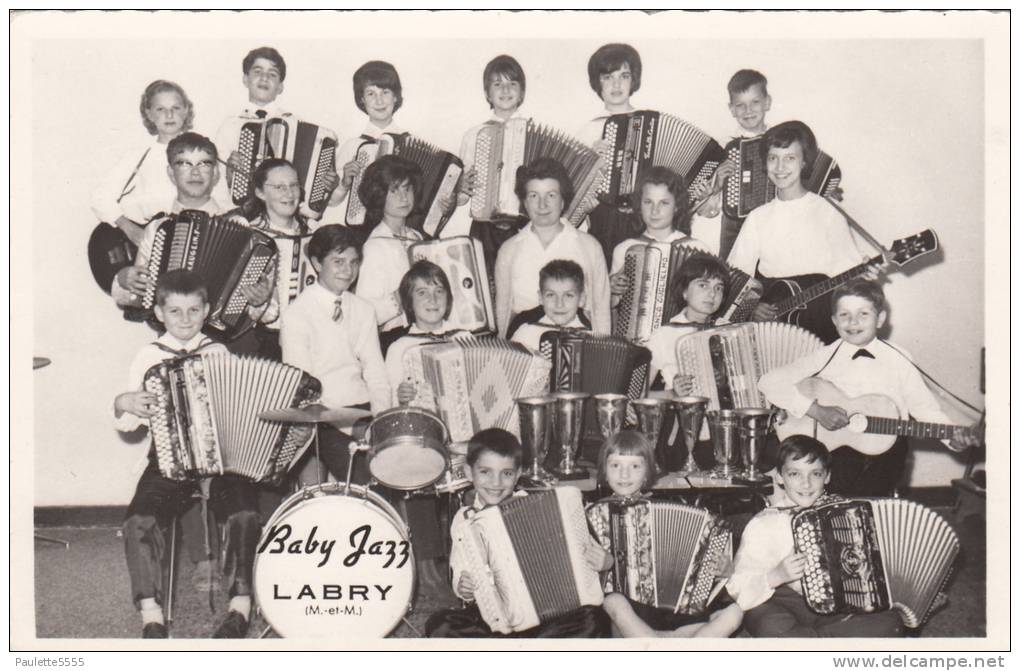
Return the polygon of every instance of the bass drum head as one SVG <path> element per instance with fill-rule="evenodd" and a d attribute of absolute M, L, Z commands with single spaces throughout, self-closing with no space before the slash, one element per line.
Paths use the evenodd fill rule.
<path fill-rule="evenodd" d="M 351 486 L 351 494 L 344 494 L 342 485 L 322 485 L 308 488 L 284 502 L 266 526 L 258 545 L 254 568 L 254 590 L 257 603 L 265 619 L 279 635 L 289 638 L 325 638 L 354 642 L 361 639 L 384 637 L 397 626 L 411 604 L 415 580 L 415 562 L 405 527 L 392 507 L 374 493 L 364 488 Z"/>

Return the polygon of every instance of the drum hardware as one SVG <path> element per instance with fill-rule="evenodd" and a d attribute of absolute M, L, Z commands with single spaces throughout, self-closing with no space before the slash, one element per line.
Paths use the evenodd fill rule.
<path fill-rule="evenodd" d="M 65 550 L 69 549 L 70 543 L 65 540 L 53 537 L 42 535 L 36 532 L 33 539 L 64 546 Z M 48 358 L 44 357 L 33 357 L 33 371 L 49 365 L 52 361 Z"/>
<path fill-rule="evenodd" d="M 760 456 L 766 436 L 771 428 L 775 415 L 773 410 L 769 408 L 748 408 L 736 410 L 736 414 L 739 420 L 739 427 L 741 454 L 744 465 L 744 469 L 739 478 L 734 478 L 735 483 L 753 485 L 770 480 L 757 468 L 757 462 Z"/>
<path fill-rule="evenodd" d="M 679 424 L 688 452 L 686 460 L 681 472 L 684 475 L 695 476 L 703 474 L 694 459 L 694 448 L 700 436 L 705 414 L 709 399 L 702 396 L 686 396 L 673 400 Z"/>
<path fill-rule="evenodd" d="M 589 398 L 590 394 L 579 392 L 564 392 L 554 392 L 552 396 L 555 400 L 555 418 L 554 423 L 556 435 L 561 452 L 560 463 L 554 474 L 561 480 L 585 479 L 589 477 L 589 473 L 587 469 L 577 465 L 576 461 L 579 444 L 583 418 L 584 402 Z"/>

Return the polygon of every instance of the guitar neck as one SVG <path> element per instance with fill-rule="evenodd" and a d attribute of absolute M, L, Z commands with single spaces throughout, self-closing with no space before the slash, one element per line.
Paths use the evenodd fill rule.
<path fill-rule="evenodd" d="M 919 422 L 914 420 L 867 416 L 868 423 L 864 433 L 906 436 L 920 438 L 928 438 L 940 440 L 947 440 L 952 438 L 961 427 L 955 425 L 924 422 Z"/>
<path fill-rule="evenodd" d="M 862 275 L 873 265 L 881 264 L 883 260 L 882 256 L 877 256 L 864 263 L 855 266 L 840 274 L 817 283 L 777 303 L 776 307 L 779 317 L 784 316 L 799 306 L 804 305 L 834 290 L 840 286 Z"/>

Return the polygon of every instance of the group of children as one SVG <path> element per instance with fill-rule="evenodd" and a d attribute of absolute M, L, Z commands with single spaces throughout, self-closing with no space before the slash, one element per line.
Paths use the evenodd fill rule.
<path fill-rule="evenodd" d="M 256 327 L 225 349 L 276 359 L 303 369 L 322 382 L 322 403 L 331 407 L 359 407 L 378 413 L 414 398 L 414 387 L 403 368 L 403 352 L 423 339 L 445 333 L 453 299 L 449 277 L 432 262 L 409 262 L 407 248 L 424 237 L 410 219 L 421 190 L 421 169 L 400 156 L 385 156 L 365 167 L 355 159 L 360 137 L 344 143 L 337 152 L 338 173 L 328 178 L 332 195 L 324 216 L 306 209 L 296 169 L 284 159 L 265 160 L 252 175 L 254 197 L 239 210 L 228 211 L 220 165 L 228 178 L 242 167 L 234 147 L 242 122 L 284 114 L 275 103 L 286 76 L 286 64 L 276 49 L 264 47 L 251 51 L 241 64 L 249 101 L 217 134 L 218 145 L 189 130 L 194 108 L 181 88 L 163 80 L 149 85 L 140 103 L 143 122 L 156 137 L 135 164 L 118 197 L 110 194 L 115 178 L 105 180 L 93 202 L 97 215 L 121 228 L 140 246 L 135 264 L 120 271 L 110 291 L 120 306 L 138 305 L 148 284 L 147 261 L 163 215 L 192 208 L 231 218 L 275 237 L 279 259 L 245 294 Z M 716 322 L 730 270 L 715 254 L 729 250 L 729 264 L 764 279 L 817 272 L 832 276 L 862 261 L 844 218 L 803 184 L 818 148 L 808 126 L 794 121 L 769 128 L 764 120 L 771 103 L 764 76 L 744 69 L 729 82 L 730 110 L 745 137 L 764 133 L 763 154 L 777 197 L 734 226 L 717 222 L 723 181 L 734 169 L 727 161 L 702 191 L 706 203 L 693 214 L 683 178 L 662 167 L 647 170 L 637 182 L 633 209 L 602 204 L 591 213 L 586 232 L 562 218 L 575 188 L 561 163 L 542 158 L 518 170 L 515 192 L 522 205 L 521 217 L 471 224 L 472 236 L 481 240 L 494 282 L 497 332 L 535 350 L 544 330 L 567 328 L 609 334 L 616 304 L 630 288 L 622 270 L 627 249 L 635 243 L 683 241 L 707 253 L 694 256 L 672 280 L 683 307 L 646 343 L 652 354 L 651 381 L 678 395 L 690 394 L 692 379 L 678 367 L 674 353 L 677 338 Z M 832 635 L 897 633 L 893 626 L 839 624 L 811 615 L 786 592 L 796 589 L 804 561 L 792 552 L 788 519 L 791 507 L 811 507 L 829 489 L 843 495 L 888 494 L 904 470 L 905 442 L 875 458 L 842 447 L 832 454 L 815 440 L 798 435 L 780 445 L 774 464 L 787 508 L 762 512 L 747 528 L 729 585 L 731 596 L 702 621 L 680 621 L 611 593 L 602 609 L 590 609 L 526 635 L 575 636 L 628 635 L 729 636 L 744 622 L 751 635 Z M 817 353 L 762 378 L 760 388 L 769 400 L 797 416 L 808 415 L 830 430 L 848 424 L 847 412 L 803 396 L 795 385 L 806 376 L 822 376 L 854 395 L 876 390 L 893 397 L 902 415 L 929 421 L 946 421 L 905 352 L 877 337 L 887 315 L 883 294 L 876 283 L 859 280 L 837 290 L 832 297 L 832 323 L 839 338 Z M 166 559 L 163 530 L 197 487 L 161 477 L 152 453 L 124 525 L 133 596 L 142 614 L 145 637 L 165 637 L 159 564 Z M 180 270 L 158 278 L 155 315 L 167 332 L 140 352 L 130 368 L 129 390 L 116 398 L 117 428 L 132 429 L 152 414 L 153 396 L 138 389 L 145 369 L 163 359 L 222 346 L 200 335 L 210 305 L 200 277 Z M 233 477 L 213 478 L 207 494 L 226 529 L 227 566 L 232 567 L 229 611 L 216 636 L 245 636 L 250 616 L 251 564 L 258 528 L 257 487 Z M 521 468 L 521 445 L 507 432 L 491 428 L 473 437 L 467 455 L 476 508 L 513 497 Z M 617 497 L 646 496 L 656 479 L 652 447 L 640 435 L 624 431 L 606 441 L 599 472 Z M 641 84 L 641 58 L 630 45 L 610 44 L 596 51 L 589 64 L 589 81 L 610 115 L 634 111 L 629 99 Z M 364 136 L 402 132 L 392 117 L 404 101 L 398 74 L 388 62 L 370 61 L 354 73 L 355 101 L 369 119 Z M 496 122 L 519 116 L 525 93 L 525 74 L 515 59 L 504 55 L 491 60 L 483 74 L 483 88 Z M 335 478 L 346 478 L 351 437 L 329 426 L 320 435 L 320 458 Z M 436 616 L 428 627 L 432 635 L 491 635 L 476 610 Z M 442 539 L 433 502 L 407 512 L 417 551 Z M 360 175 L 357 193 L 366 210 L 363 227 L 344 226 L 341 206 Z M 469 602 L 474 588 L 454 550 L 450 556 L 454 594 Z M 468 164 L 457 197 L 442 204 L 447 210 L 464 206 L 474 190 L 475 170 Z M 592 570 L 606 570 L 613 559 L 593 542 L 585 556 Z M 579 136 L 599 149 L 604 115 L 588 124 Z M 441 552 L 421 552 L 429 562 L 418 575 L 439 577 Z M 775 317 L 775 309 L 763 302 L 755 313 L 760 320 Z M 169 185 L 160 179 L 163 154 Z M 355 478 L 368 481 L 365 468 Z"/>

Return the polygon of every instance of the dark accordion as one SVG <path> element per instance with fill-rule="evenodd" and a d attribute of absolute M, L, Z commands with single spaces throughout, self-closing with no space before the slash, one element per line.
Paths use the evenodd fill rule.
<path fill-rule="evenodd" d="M 185 210 L 178 214 L 169 216 L 157 229 L 148 261 L 148 285 L 142 299 L 142 307 L 150 311 L 155 304 L 157 282 L 160 276 L 173 270 L 186 269 L 196 272 L 204 279 L 208 293 L 210 312 L 207 321 L 208 326 L 228 337 L 235 337 L 253 324 L 248 312 L 249 303 L 240 289 L 256 285 L 277 256 L 277 247 L 273 239 L 261 232 L 237 221 L 215 217 L 198 210 Z"/>
<path fill-rule="evenodd" d="M 603 167 L 603 160 L 599 154 L 579 140 L 562 132 L 539 124 L 529 119 L 511 119 L 505 122 L 489 122 L 479 127 L 474 143 L 473 165 L 476 172 L 475 183 L 470 208 L 471 218 L 481 221 L 522 217 L 521 204 L 515 193 L 516 175 L 518 167 L 529 165 L 538 158 L 553 158 L 564 166 L 574 188 L 574 197 L 570 203 L 566 203 L 562 216 L 576 227 L 597 203 L 595 195 Z"/>
<path fill-rule="evenodd" d="M 438 240 L 430 240 L 412 244 L 408 251 L 411 265 L 420 260 L 427 260 L 439 266 L 445 273 L 452 291 L 452 305 L 450 315 L 446 322 L 449 330 L 467 330 L 473 332 L 495 332 L 495 315 L 488 274 L 485 264 L 481 242 L 467 236 L 457 236 Z"/>
<path fill-rule="evenodd" d="M 552 369 L 548 391 L 572 391 L 592 394 L 609 393 L 625 394 L 632 399 L 642 398 L 646 395 L 648 387 L 648 371 L 651 355 L 648 349 L 616 337 L 595 336 L 587 332 L 575 330 L 551 330 L 541 335 L 540 352 L 551 359 Z M 586 445 L 602 442 L 596 417 L 595 402 L 585 403 L 581 440 Z"/>
<path fill-rule="evenodd" d="M 824 346 L 816 335 L 798 326 L 779 322 L 754 322 L 716 327 L 682 336 L 676 342 L 676 357 L 680 373 L 693 376 L 693 395 L 709 397 L 709 410 L 755 408 L 766 406 L 766 401 L 757 386 L 760 377 L 771 370 L 784 366 Z"/>
<path fill-rule="evenodd" d="M 328 173 L 335 173 L 335 156 L 337 141 L 335 133 L 328 129 L 287 115 L 242 124 L 237 149 L 243 168 L 234 173 L 230 187 L 233 203 L 240 206 L 254 196 L 254 186 L 252 179 L 255 169 L 265 160 L 271 158 L 285 159 L 294 166 L 302 186 L 303 212 L 307 216 L 324 211 L 332 192 L 326 188 L 325 177 Z"/>
<path fill-rule="evenodd" d="M 546 359 L 523 346 L 494 337 L 485 336 L 457 341 L 427 343 L 409 348 L 404 354 L 404 370 L 415 383 L 417 394 L 411 405 L 436 412 L 447 426 L 451 440 L 455 442 L 467 441 L 478 431 L 489 428 L 502 428 L 519 437 L 519 416 L 516 398 L 541 394 L 548 388 L 550 365 Z"/>
<path fill-rule="evenodd" d="M 605 159 L 609 170 L 599 189 L 600 198 L 611 204 L 622 206 L 633 206 L 632 197 L 639 175 L 650 167 L 663 166 L 683 177 L 691 193 L 699 185 L 709 180 L 726 156 L 719 144 L 700 129 L 677 117 L 654 111 L 641 111 L 627 114 L 613 115 L 606 119 L 602 138 L 607 146 Z"/>
<path fill-rule="evenodd" d="M 689 240 L 680 240 L 669 243 L 661 242 L 642 242 L 631 245 L 627 250 L 622 272 L 628 280 L 628 290 L 622 295 L 616 311 L 613 334 L 638 343 L 645 343 L 654 331 L 667 322 L 682 309 L 683 296 L 673 291 L 673 281 L 676 274 L 685 263 L 696 256 L 711 256 L 706 252 L 690 245 Z M 729 321 L 743 321 L 747 319 L 760 298 L 761 293 L 753 284 L 750 276 L 735 268 L 730 268 L 726 291 L 726 298 L 719 311 L 720 318 Z"/>
<path fill-rule="evenodd" d="M 732 218 L 744 218 L 755 208 L 775 198 L 775 188 L 767 174 L 766 161 L 761 152 L 763 136 L 752 138 L 735 138 L 726 147 L 727 158 L 735 164 L 735 172 L 726 181 L 723 200 L 723 208 L 726 215 Z M 809 177 L 804 183 L 807 189 L 824 197 L 831 197 L 839 185 L 841 178 L 841 170 L 833 158 L 819 150 Z"/>
<path fill-rule="evenodd" d="M 463 170 L 463 163 L 457 156 L 436 147 L 421 139 L 406 133 L 397 135 L 385 133 L 378 140 L 366 137 L 358 148 L 355 160 L 364 167 L 352 181 L 345 220 L 348 225 L 355 226 L 364 224 L 365 208 L 357 192 L 363 177 L 365 167 L 382 156 L 391 154 L 400 156 L 418 165 L 422 173 L 421 193 L 415 193 L 415 208 L 412 215 L 422 221 L 421 228 L 427 235 L 437 237 L 449 218 L 440 205 L 439 199 L 444 196 L 451 199 L 455 198 L 457 185 Z"/>
<path fill-rule="evenodd" d="M 232 473 L 256 481 L 274 479 L 286 472 L 293 460 L 312 438 L 314 425 L 271 422 L 258 418 L 263 411 L 291 407 L 302 407 L 319 400 L 321 383 L 296 367 L 265 359 L 221 353 L 209 353 L 188 356 L 163 362 L 149 369 L 144 376 L 144 389 L 156 396 L 156 409 L 150 420 L 150 429 L 160 470 L 164 477 L 174 480 L 186 480 Z"/>
<path fill-rule="evenodd" d="M 924 622 L 950 574 L 953 563 L 959 551 L 959 538 L 942 516 L 917 503 L 901 499 L 877 499 L 866 501 L 843 501 L 804 510 L 794 516 L 792 521 L 795 549 L 806 557 L 805 571 L 801 583 L 808 606 L 817 613 L 824 614 L 883 611 L 892 608 L 898 610 L 906 626 L 916 628 Z"/>
<path fill-rule="evenodd" d="M 711 601 L 724 585 L 732 560 L 732 535 L 725 521 L 704 509 L 676 503 L 653 501 L 645 499 L 628 500 L 612 497 L 588 506 L 587 516 L 596 539 L 613 557 L 614 563 L 606 579 L 605 592 L 618 592 L 637 602 L 658 608 L 666 608 L 680 614 L 699 614 L 704 612 Z"/>
<path fill-rule="evenodd" d="M 584 548 L 592 541 L 587 528 L 580 490 L 572 487 L 557 488 L 532 492 L 522 497 L 512 497 L 495 506 L 466 513 L 471 516 L 452 540 L 465 559 L 466 570 L 476 585 L 474 597 L 483 619 L 494 632 L 506 634 L 526 630 L 585 606 L 597 606 L 602 603 L 603 593 L 597 572 L 588 567 L 584 559 Z"/>

